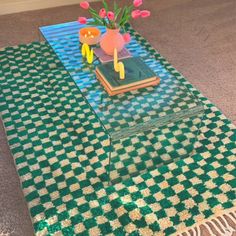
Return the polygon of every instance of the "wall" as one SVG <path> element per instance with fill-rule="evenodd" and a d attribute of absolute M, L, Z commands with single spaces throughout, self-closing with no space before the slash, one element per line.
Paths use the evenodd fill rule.
<path fill-rule="evenodd" d="M 0 0 L 0 15 L 13 13 L 25 11 L 40 9 L 53 7 L 60 6 L 68 5 L 77 4 L 83 0 Z M 97 0 L 88 0 L 91 1 L 99 1 Z"/>

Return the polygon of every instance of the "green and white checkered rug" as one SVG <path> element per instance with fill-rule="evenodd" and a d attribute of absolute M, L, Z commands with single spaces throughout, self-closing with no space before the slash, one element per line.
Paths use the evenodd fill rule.
<path fill-rule="evenodd" d="M 222 234 L 226 235 L 234 230 L 225 220 L 224 216 L 231 222 L 236 220 L 235 206 L 236 174 L 236 128 L 215 106 L 195 89 L 179 74 L 181 81 L 205 104 L 205 114 L 202 127 L 195 148 L 196 153 L 192 156 L 161 166 L 156 169 L 112 186 L 107 186 L 107 176 L 105 168 L 107 164 L 107 138 L 101 126 L 86 103 L 74 82 L 50 48 L 46 43 L 31 43 L 31 44 L 5 48 L 0 50 L 0 110 L 9 144 L 21 182 L 23 190 L 29 209 L 36 235 L 169 235 L 181 233 L 185 235 L 199 235 L 203 224 L 209 231 L 209 235 L 214 235 L 210 228 L 221 229 Z M 162 58 L 163 64 L 170 69 L 174 69 Z M 155 52 L 157 57 L 161 56 Z"/>

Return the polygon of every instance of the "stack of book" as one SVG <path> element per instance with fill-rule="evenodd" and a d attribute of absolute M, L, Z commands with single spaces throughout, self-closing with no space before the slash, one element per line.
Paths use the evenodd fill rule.
<path fill-rule="evenodd" d="M 120 60 L 124 63 L 125 69 L 125 79 L 119 79 L 119 73 L 115 72 L 114 65 L 113 61 L 98 65 L 95 72 L 98 79 L 104 87 L 110 96 L 112 96 L 130 91 L 151 86 L 156 86 L 160 83 L 160 79 L 156 75 L 142 60 L 140 57 L 131 57 Z"/>

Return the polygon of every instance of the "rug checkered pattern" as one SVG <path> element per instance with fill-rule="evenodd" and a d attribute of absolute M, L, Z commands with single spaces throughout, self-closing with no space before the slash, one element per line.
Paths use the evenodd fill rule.
<path fill-rule="evenodd" d="M 137 174 L 143 173 L 149 169 L 188 155 L 194 150 L 193 146 L 203 113 L 203 105 L 200 103 L 174 74 L 163 66 L 160 60 L 156 60 L 155 56 L 149 48 L 147 44 L 143 44 L 139 37 L 134 33 L 131 42 L 126 46 L 133 57 L 141 56 L 142 60 L 154 71 L 161 80 L 161 84 L 157 86 L 145 88 L 110 97 L 97 79 L 94 70 L 101 63 L 96 58 L 92 64 L 88 64 L 81 54 L 81 49 L 78 45 L 78 31 L 84 26 L 76 22 L 67 22 L 69 23 L 41 27 L 40 31 L 69 73 L 88 102 L 100 120 L 111 142 L 109 150 L 112 152 L 110 160 L 110 178 L 113 183 L 119 182 Z M 105 33 L 105 27 L 99 27 L 100 31 Z M 152 130 L 151 135 L 147 132 Z M 162 128 L 157 130 L 157 126 Z"/>
<path fill-rule="evenodd" d="M 108 178 L 106 173 L 108 145 L 108 139 L 100 124 L 83 98 L 76 85 L 55 55 L 46 43 L 34 43 L 0 49 L 0 109 L 11 151 L 13 155 L 24 193 L 28 205 L 36 235 L 170 235 L 203 220 L 235 206 L 236 174 L 235 166 L 236 162 L 236 129 L 228 119 L 208 100 L 195 89 L 133 29 L 129 28 L 133 37 L 137 37 L 141 44 L 145 45 L 165 67 L 181 80 L 205 105 L 205 114 L 202 127 L 195 148 L 195 154 L 161 166 L 155 169 L 112 186 L 107 186 L 106 182 Z M 148 145 L 140 146 L 139 140 L 130 142 L 126 141 L 122 143 L 126 149 L 131 145 L 130 152 L 146 147 L 146 152 L 155 153 L 152 144 L 156 143 L 155 130 L 137 138 L 145 140 L 147 134 L 154 141 Z M 119 154 L 123 153 L 122 147 Z M 140 155 L 137 150 L 135 154 Z"/>

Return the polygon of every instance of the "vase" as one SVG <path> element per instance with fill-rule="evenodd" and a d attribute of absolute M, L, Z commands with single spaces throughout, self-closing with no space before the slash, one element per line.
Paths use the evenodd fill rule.
<path fill-rule="evenodd" d="M 124 47 L 126 43 L 124 38 L 120 32 L 120 30 L 118 29 L 111 29 L 107 28 L 105 33 L 103 34 L 101 39 L 100 42 L 100 46 L 105 53 L 112 56 L 114 53 L 114 49 L 116 48 L 119 53 Z"/>

